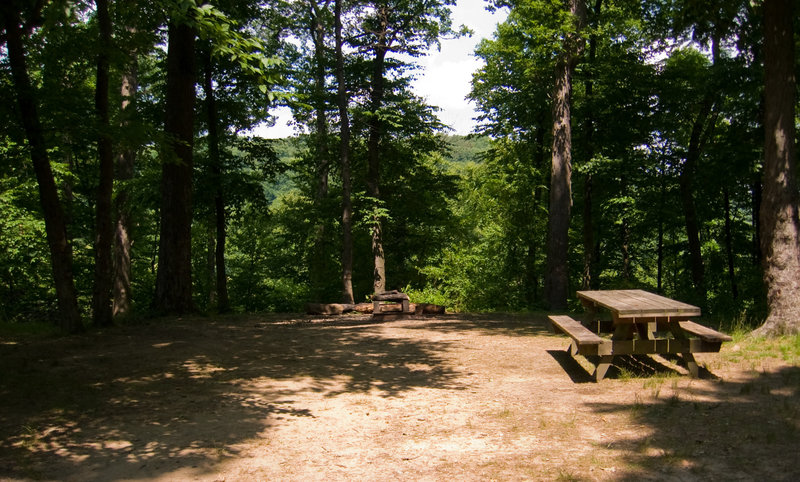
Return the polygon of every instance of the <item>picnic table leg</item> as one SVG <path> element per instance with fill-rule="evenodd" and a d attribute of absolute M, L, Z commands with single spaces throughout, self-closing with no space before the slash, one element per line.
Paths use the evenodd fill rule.
<path fill-rule="evenodd" d="M 578 353 L 579 351 L 577 342 L 575 340 L 571 340 L 570 344 L 567 349 L 567 351 L 570 355 L 570 356 L 574 358 Z"/>
<path fill-rule="evenodd" d="M 605 376 L 612 363 L 613 359 L 613 355 L 604 355 L 600 357 L 600 360 L 595 370 L 594 375 L 596 382 L 600 382 Z"/>
<path fill-rule="evenodd" d="M 691 351 L 688 351 L 681 354 L 691 377 L 695 378 L 699 378 L 699 367 Z M 688 340 L 689 338 L 678 322 L 671 321 L 668 325 L 671 332 L 676 339 Z"/>
<path fill-rule="evenodd" d="M 699 378 L 699 368 L 697 363 L 692 353 L 687 352 L 682 354 L 682 356 L 687 366 L 689 373 L 692 378 Z"/>
<path fill-rule="evenodd" d="M 647 323 L 636 323 L 636 330 L 638 334 L 640 339 L 645 340 L 651 340 L 655 339 L 655 332 L 657 326 L 655 322 L 651 322 Z"/>

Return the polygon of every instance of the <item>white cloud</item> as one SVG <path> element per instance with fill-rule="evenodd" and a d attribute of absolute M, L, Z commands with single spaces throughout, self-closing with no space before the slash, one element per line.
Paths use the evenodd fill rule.
<path fill-rule="evenodd" d="M 440 52 L 435 50 L 421 60 L 423 71 L 413 85 L 417 94 L 426 99 L 430 103 L 441 108 L 439 116 L 442 121 L 454 129 L 457 134 L 468 134 L 474 126 L 473 118 L 477 115 L 474 104 L 466 99 L 471 89 L 472 74 L 482 66 L 482 62 L 474 56 L 474 50 L 482 38 L 491 38 L 498 23 L 504 21 L 507 14 L 505 10 L 490 13 L 486 9 L 486 2 L 479 0 L 459 0 L 453 11 L 453 23 L 456 29 L 464 24 L 474 32 L 471 37 L 443 40 Z"/>
<path fill-rule="evenodd" d="M 416 74 L 416 79 L 412 85 L 417 95 L 441 109 L 438 114 L 441 121 L 454 129 L 456 134 L 468 134 L 474 126 L 473 118 L 477 115 L 474 104 L 466 100 L 471 88 L 472 73 L 482 66 L 481 61 L 474 56 L 474 50 L 481 39 L 491 37 L 495 30 L 497 23 L 504 21 L 507 14 L 506 9 L 492 13 L 485 10 L 486 2 L 482 0 L 458 0 L 457 5 L 453 7 L 453 25 L 457 30 L 463 23 L 474 32 L 472 36 L 453 39 L 441 40 L 441 50 L 433 49 L 430 54 L 417 60 L 422 67 Z M 255 129 L 256 134 L 274 138 L 295 134 L 294 128 L 286 124 L 291 118 L 288 109 L 275 114 L 278 118 L 274 127 Z"/>

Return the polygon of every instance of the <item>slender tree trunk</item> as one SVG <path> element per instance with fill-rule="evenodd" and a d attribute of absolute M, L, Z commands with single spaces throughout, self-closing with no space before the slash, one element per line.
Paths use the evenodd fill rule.
<path fill-rule="evenodd" d="M 376 211 L 373 216 L 370 228 L 372 241 L 371 245 L 374 263 L 373 280 L 373 292 L 378 294 L 386 290 L 385 256 L 383 247 L 382 230 L 382 223 L 377 211 L 380 206 L 380 139 L 382 128 L 382 123 L 379 117 L 379 111 L 383 103 L 384 91 L 384 79 L 385 57 L 387 50 L 386 46 L 382 42 L 376 47 L 371 84 L 371 115 L 368 122 L 369 126 L 369 132 L 367 146 L 368 170 L 367 181 L 368 193 L 373 199 Z"/>
<path fill-rule="evenodd" d="M 702 149 L 701 142 L 703 132 L 713 104 L 711 97 L 707 95 L 703 102 L 699 113 L 693 125 L 686 159 L 679 177 L 679 183 L 682 205 L 689 248 L 690 262 L 693 284 L 699 300 L 705 300 L 706 296 L 704 277 L 704 265 L 702 257 L 699 222 L 694 201 L 694 176 Z"/>
<path fill-rule="evenodd" d="M 765 285 L 767 293 L 768 315 L 764 323 L 755 333 L 770 336 L 800 332 L 800 234 L 800 219 L 798 215 L 798 193 L 795 151 L 795 94 L 796 90 L 792 0 L 764 0 L 765 52 L 765 152 L 762 201 L 760 213 L 761 223 L 761 243 Z"/>
<path fill-rule="evenodd" d="M 135 150 L 130 146 L 123 148 L 116 160 L 116 177 L 122 184 L 116 196 L 115 203 L 116 220 L 114 230 L 114 264 L 113 287 L 113 316 L 122 316 L 128 313 L 131 307 L 131 240 L 130 236 L 131 212 L 128 204 L 129 190 L 125 183 L 133 178 L 135 158 Z M 122 101 L 121 108 L 122 128 L 129 126 L 134 110 L 134 100 L 138 89 L 136 53 L 132 52 L 132 59 L 128 70 L 122 74 L 121 91 Z"/>
<path fill-rule="evenodd" d="M 540 274 L 537 261 L 538 261 L 540 241 L 531 232 L 528 236 L 527 243 L 527 257 L 525 283 L 527 303 L 530 308 L 534 307 L 538 300 L 539 293 L 538 293 Z M 534 157 L 534 165 L 537 169 L 538 173 L 545 164 L 545 147 L 544 143 L 545 133 L 544 128 L 540 127 L 536 129 Z M 534 187 L 533 198 L 533 210 L 534 215 L 539 211 L 539 207 L 543 201 L 543 189 L 541 189 L 541 179 L 536 178 L 533 182 Z M 545 124 L 542 118 L 540 126 Z"/>
<path fill-rule="evenodd" d="M 215 185 L 214 201 L 216 234 L 215 247 L 215 272 L 216 276 L 215 283 L 217 310 L 221 313 L 229 311 L 229 299 L 228 295 L 225 253 L 226 247 L 226 227 L 225 194 L 222 181 L 223 171 L 220 149 L 219 121 L 213 84 L 211 51 L 209 47 L 204 53 L 204 74 L 203 89 L 206 103 L 208 138 L 208 144 L 211 172 Z"/>
<path fill-rule="evenodd" d="M 621 241 L 622 263 L 622 279 L 626 282 L 630 282 L 631 278 L 631 266 L 630 243 L 630 225 L 627 216 L 624 216 L 622 220 L 621 231 Z"/>
<path fill-rule="evenodd" d="M 660 195 L 660 201 L 658 209 L 659 216 L 658 217 L 657 253 L 657 292 L 663 293 L 664 251 L 664 208 L 666 201 L 666 191 L 665 170 L 663 164 L 659 177 L 661 185 Z"/>
<path fill-rule="evenodd" d="M 594 181 L 592 173 L 588 173 L 584 183 L 583 230 L 584 263 L 582 281 L 582 289 L 587 290 L 592 288 L 595 261 L 594 256 L 594 249 L 593 188 Z M 591 161 L 594 155 L 594 113 L 592 106 L 594 98 L 593 91 L 594 83 L 591 75 L 585 80 L 585 91 L 587 108 L 586 121 L 585 143 L 586 161 Z M 591 35 L 589 42 L 589 64 L 594 65 L 596 61 L 597 35 Z M 602 7 L 602 0 L 596 0 L 593 11 L 594 26 L 596 26 Z"/>
<path fill-rule="evenodd" d="M 96 202 L 95 239 L 95 261 L 93 303 L 93 323 L 98 326 L 109 326 L 112 322 L 112 298 L 111 294 L 113 262 L 112 257 L 112 248 L 114 233 L 114 227 L 112 221 L 112 196 L 114 176 L 114 162 L 109 117 L 109 54 L 111 50 L 111 21 L 108 9 L 108 0 L 96 0 L 96 6 L 100 37 L 96 81 L 95 106 L 99 129 L 98 144 L 99 172 L 100 171 Z"/>
<path fill-rule="evenodd" d="M 211 222 L 207 228 L 206 257 L 206 280 L 208 287 L 208 307 L 215 307 L 217 304 L 216 274 L 216 232 L 215 223 Z"/>
<path fill-rule="evenodd" d="M 352 220 L 351 182 L 350 161 L 350 132 L 347 89 L 345 85 L 342 28 L 341 18 L 342 14 L 342 0 L 335 0 L 335 27 L 337 98 L 340 120 L 340 160 L 342 184 L 342 256 L 341 260 L 342 270 L 342 302 L 351 305 L 354 301 L 352 282 L 353 253 Z"/>
<path fill-rule="evenodd" d="M 571 95 L 572 75 L 580 48 L 578 40 L 570 34 L 562 58 L 557 62 L 553 98 L 553 140 L 547 250 L 547 265 L 545 275 L 545 297 L 550 309 L 561 310 L 566 308 L 569 288 L 568 251 L 568 234 L 572 201 L 571 182 L 571 152 L 572 146 L 571 125 Z M 585 21 L 585 13 L 583 0 L 570 0 L 570 12 L 575 15 L 578 31 Z"/>
<path fill-rule="evenodd" d="M 155 293 L 153 307 L 156 312 L 167 314 L 183 314 L 194 310 L 192 299 L 191 252 L 192 187 L 195 81 L 195 31 L 191 26 L 170 21 L 168 35 L 165 132 L 169 138 L 167 151 L 162 162 L 161 204 L 161 230 Z"/>
<path fill-rule="evenodd" d="M 7 59 L 11 72 L 22 122 L 31 152 L 31 157 L 39 189 L 40 200 L 44 216 L 46 235 L 50 252 L 59 313 L 60 325 L 63 331 L 71 333 L 83 331 L 83 326 L 79 312 L 72 268 L 72 249 L 68 239 L 64 213 L 51 167 L 36 104 L 36 96 L 28 72 L 23 43 L 23 35 L 19 13 L 8 3 L 4 2 L 0 8 L 0 12 L 5 29 Z"/>
<path fill-rule="evenodd" d="M 316 223 L 314 227 L 314 244 L 310 269 L 313 301 L 321 302 L 325 283 L 327 256 L 325 238 L 325 226 L 323 209 L 328 193 L 330 162 L 330 156 L 328 148 L 328 123 L 326 113 L 327 105 L 326 98 L 325 37 L 325 26 L 318 10 L 312 5 L 311 17 L 312 21 L 310 28 L 314 46 L 315 67 L 314 71 L 315 83 L 314 88 L 316 119 L 316 128 L 317 188 L 314 200 L 316 219 Z M 327 8 L 328 2 L 322 8 Z"/>
<path fill-rule="evenodd" d="M 738 286 L 735 274 L 735 260 L 733 251 L 731 209 L 729 190 L 726 185 L 723 189 L 725 223 L 724 227 L 725 233 L 725 242 L 728 270 L 728 275 L 731 287 L 732 297 L 734 301 L 738 299 Z"/>

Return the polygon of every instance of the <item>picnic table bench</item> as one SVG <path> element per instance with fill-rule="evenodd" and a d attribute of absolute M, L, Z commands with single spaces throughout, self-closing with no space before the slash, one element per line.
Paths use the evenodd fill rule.
<path fill-rule="evenodd" d="M 700 371 L 692 353 L 705 352 L 719 352 L 722 343 L 733 339 L 729 336 L 690 320 L 700 315 L 700 308 L 641 290 L 603 290 L 599 291 L 578 291 L 577 294 L 588 313 L 586 319 L 596 331 L 591 330 L 582 322 L 565 315 L 552 315 L 548 317 L 553 327 L 568 335 L 572 339 L 569 351 L 571 355 L 596 355 L 601 357 L 593 375 L 597 382 L 603 379 L 615 356 L 622 355 L 678 354 L 682 356 L 691 376 L 697 377 Z M 612 319 L 610 325 L 598 320 L 598 314 L 601 310 L 610 312 Z M 602 337 L 609 325 L 611 335 L 610 339 Z"/>
<path fill-rule="evenodd" d="M 393 289 L 392 291 L 385 291 L 381 293 L 376 293 L 372 295 L 373 305 L 373 313 L 372 317 L 384 320 L 388 318 L 395 318 L 414 315 L 410 308 L 410 300 L 408 295 Z M 387 311 L 388 306 L 400 304 L 400 313 L 394 309 Z"/>

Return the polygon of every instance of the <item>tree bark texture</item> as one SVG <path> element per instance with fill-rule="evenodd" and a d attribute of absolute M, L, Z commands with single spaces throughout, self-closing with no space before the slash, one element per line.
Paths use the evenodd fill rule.
<path fill-rule="evenodd" d="M 756 332 L 761 335 L 772 336 L 800 332 L 800 233 L 800 220 L 798 216 L 798 190 L 796 174 L 795 143 L 795 94 L 796 90 L 792 0 L 764 0 L 765 49 L 765 153 L 763 179 L 763 196 L 760 210 L 762 259 L 768 306 L 768 314 L 764 323 Z"/>
<path fill-rule="evenodd" d="M 380 201 L 380 140 L 382 125 L 379 115 L 384 96 L 384 79 L 385 57 L 388 50 L 382 39 L 376 49 L 373 61 L 373 68 L 371 86 L 371 115 L 369 119 L 369 131 L 367 147 L 368 169 L 367 181 L 368 193 L 378 209 Z M 370 228 L 372 241 L 371 242 L 374 263 L 373 280 L 373 293 L 380 293 L 385 291 L 386 283 L 385 258 L 382 235 L 382 224 L 380 216 L 376 212 L 373 216 Z"/>
<path fill-rule="evenodd" d="M 114 160 L 109 118 L 109 56 L 112 46 L 112 29 L 107 0 L 96 0 L 96 8 L 100 37 L 98 54 L 95 93 L 95 107 L 99 130 L 98 146 L 99 180 L 96 199 L 95 238 L 95 263 L 93 301 L 93 323 L 97 326 L 109 326 L 112 322 L 112 274 L 113 270 L 112 249 L 114 230 L 112 219 L 112 199 L 114 175 Z"/>
<path fill-rule="evenodd" d="M 550 309 L 561 310 L 566 309 L 569 288 L 568 249 L 568 236 L 572 199 L 571 176 L 571 151 L 572 147 L 571 124 L 571 90 L 574 65 L 581 46 L 576 36 L 569 35 L 565 41 L 565 49 L 556 66 L 552 111 L 553 115 L 553 143 L 551 172 L 547 253 L 547 260 L 545 276 L 545 299 Z M 570 0 L 570 10 L 576 21 L 576 28 L 578 32 L 585 21 L 585 9 L 582 0 Z"/>
<path fill-rule="evenodd" d="M 8 58 L 22 122 L 31 153 L 31 157 L 38 185 L 51 261 L 58 304 L 59 322 L 62 330 L 69 333 L 79 332 L 83 330 L 74 282 L 72 249 L 68 239 L 64 212 L 59 197 L 49 158 L 36 103 L 36 96 L 28 72 L 23 43 L 23 32 L 19 13 L 11 4 L 3 2 L 0 10 L 6 33 L 6 45 Z"/>
<path fill-rule="evenodd" d="M 128 204 L 129 192 L 125 183 L 133 178 L 136 152 L 132 147 L 126 145 L 116 159 L 116 176 L 121 185 L 115 199 L 115 207 L 116 219 L 114 229 L 113 270 L 113 303 L 112 312 L 114 317 L 123 316 L 131 310 L 131 239 L 130 235 L 131 221 L 131 210 Z M 122 74 L 121 85 L 121 126 L 124 128 L 130 124 L 130 120 L 135 111 L 134 102 L 138 87 L 138 71 L 135 52 L 131 52 L 132 58 L 128 69 Z"/>
<path fill-rule="evenodd" d="M 342 302 L 351 305 L 354 301 L 352 282 L 353 250 L 352 225 L 351 177 L 350 166 L 350 131 L 348 107 L 348 98 L 345 83 L 343 50 L 342 27 L 341 17 L 342 13 L 342 0 L 335 0 L 335 26 L 336 60 L 337 100 L 340 117 L 340 161 L 342 184 L 342 253 L 341 258 L 342 280 Z"/>
<path fill-rule="evenodd" d="M 171 21 L 168 30 L 168 36 L 165 131 L 169 139 L 162 165 L 161 200 L 161 223 L 156 288 L 153 307 L 156 312 L 166 314 L 181 314 L 193 311 L 192 292 L 191 256 L 192 185 L 195 84 L 195 31 L 191 26 Z"/>

